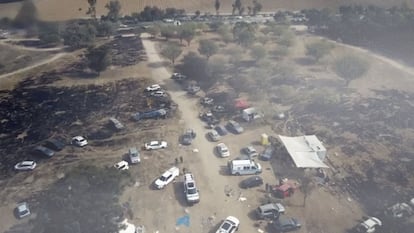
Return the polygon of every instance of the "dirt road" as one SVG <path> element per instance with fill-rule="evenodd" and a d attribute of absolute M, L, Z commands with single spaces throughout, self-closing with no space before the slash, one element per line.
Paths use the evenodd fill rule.
<path fill-rule="evenodd" d="M 0 79 L 10 77 L 10 76 L 18 74 L 33 69 L 37 67 L 42 66 L 57 60 L 61 58 L 67 54 L 68 53 L 58 53 L 53 56 L 53 57 L 43 60 L 40 61 L 34 64 L 27 67 L 22 68 L 6 74 L 0 75 Z"/>
<path fill-rule="evenodd" d="M 190 148 L 197 148 L 200 152 L 194 153 L 182 148 L 191 154 L 183 159 L 188 160 L 194 160 L 187 169 L 188 169 L 194 174 L 200 190 L 201 200 L 199 204 L 189 207 L 184 204 L 180 201 L 174 200 L 173 195 L 177 199 L 181 190 L 181 185 L 175 184 L 175 188 L 170 186 L 161 191 L 151 190 L 143 191 L 152 197 L 144 202 L 142 202 L 141 210 L 136 211 L 143 223 L 150 232 L 173 232 L 174 230 L 180 232 L 210 232 L 214 231 L 221 220 L 229 215 L 233 215 L 240 219 L 241 225 L 239 233 L 257 231 L 252 221 L 248 216 L 248 212 L 255 207 L 250 206 L 249 201 L 243 202 L 239 201 L 239 196 L 242 195 L 238 189 L 239 180 L 246 177 L 234 177 L 225 175 L 225 167 L 227 160 L 218 158 L 214 155 L 213 151 L 215 144 L 207 141 L 204 136 L 206 131 L 198 117 L 198 112 L 196 108 L 197 99 L 188 97 L 184 91 L 176 84 L 169 79 L 171 74 L 164 66 L 160 65 L 163 61 L 158 54 L 152 41 L 148 39 L 143 39 L 143 44 L 147 54 L 149 63 L 152 68 L 152 76 L 155 81 L 166 87 L 173 100 L 177 103 L 182 116 L 182 120 L 188 128 L 194 129 L 198 135 Z M 190 218 L 191 222 L 189 226 L 176 226 L 176 219 L 187 214 Z M 263 175 L 273 176 L 271 170 L 266 170 Z M 233 195 L 226 195 L 226 190 L 233 190 Z M 229 137 L 238 137 L 231 134 Z"/>

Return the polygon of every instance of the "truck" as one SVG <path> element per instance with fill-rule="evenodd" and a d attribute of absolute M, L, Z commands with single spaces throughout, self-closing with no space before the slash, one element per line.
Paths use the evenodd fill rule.
<path fill-rule="evenodd" d="M 165 118 L 167 113 L 167 109 L 162 108 L 160 109 L 152 110 L 144 112 L 139 112 L 132 114 L 132 118 L 137 121 L 144 119 L 152 119 L 161 118 Z"/>
<path fill-rule="evenodd" d="M 260 164 L 255 162 L 254 160 L 246 159 L 241 160 L 237 159 L 228 162 L 228 167 L 231 175 L 246 175 L 259 174 L 262 172 L 262 168 Z"/>

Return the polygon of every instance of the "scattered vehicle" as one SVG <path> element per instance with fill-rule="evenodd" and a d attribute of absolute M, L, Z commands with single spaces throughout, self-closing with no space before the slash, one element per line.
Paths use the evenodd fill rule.
<path fill-rule="evenodd" d="M 244 189 L 251 188 L 263 185 L 263 179 L 259 176 L 253 176 L 244 180 L 240 183 L 240 187 Z"/>
<path fill-rule="evenodd" d="M 182 81 L 188 78 L 187 77 L 187 76 L 183 74 L 179 73 L 173 73 L 171 77 L 173 80 L 178 81 Z"/>
<path fill-rule="evenodd" d="M 360 233 L 372 233 L 376 231 L 376 228 L 382 226 L 382 223 L 378 218 L 374 217 L 369 217 L 369 218 L 365 220 L 365 221 L 361 223 L 357 226 L 356 231 Z"/>
<path fill-rule="evenodd" d="M 145 143 L 144 146 L 146 150 L 162 149 L 167 148 L 167 142 L 165 141 L 152 141 L 148 143 Z"/>
<path fill-rule="evenodd" d="M 279 218 L 280 214 L 284 214 L 285 213 L 285 209 L 283 205 L 279 203 L 270 203 L 259 206 L 256 210 L 256 213 L 259 219 L 264 219 L 266 218 L 275 219 Z"/>
<path fill-rule="evenodd" d="M 184 176 L 184 191 L 186 198 L 187 202 L 190 204 L 197 203 L 200 201 L 200 197 L 198 189 L 197 189 L 195 181 L 193 175 L 190 173 L 186 173 Z"/>
<path fill-rule="evenodd" d="M 220 136 L 216 130 L 211 130 L 211 131 L 207 133 L 207 134 L 211 141 L 215 142 L 219 141 L 221 137 Z"/>
<path fill-rule="evenodd" d="M 47 140 L 46 139 L 45 146 L 53 150 L 58 151 L 62 150 L 66 145 L 66 144 L 63 139 L 57 138 L 51 138 Z"/>
<path fill-rule="evenodd" d="M 391 216 L 395 218 L 403 218 L 408 217 L 414 214 L 414 210 L 413 209 L 409 204 L 405 203 L 397 203 L 393 205 L 385 210 L 385 214 L 389 216 Z"/>
<path fill-rule="evenodd" d="M 22 203 L 17 204 L 16 210 L 16 214 L 19 219 L 21 219 L 30 215 L 31 214 L 28 204 L 26 202 L 22 202 Z"/>
<path fill-rule="evenodd" d="M 210 125 L 214 125 L 219 123 L 219 120 L 211 113 L 213 112 L 208 111 L 207 112 L 201 113 L 200 116 L 201 120 L 205 121 L 206 123 Z"/>
<path fill-rule="evenodd" d="M 195 94 L 201 90 L 200 86 L 196 85 L 192 84 L 194 85 L 189 85 L 187 88 L 187 92 L 190 94 L 194 95 Z"/>
<path fill-rule="evenodd" d="M 161 86 L 158 84 L 153 84 L 153 85 L 146 87 L 145 91 L 150 92 L 161 90 Z"/>
<path fill-rule="evenodd" d="M 237 231 L 240 224 L 240 222 L 237 218 L 232 216 L 228 216 L 223 222 L 220 226 L 216 232 L 217 233 L 233 233 Z"/>
<path fill-rule="evenodd" d="M 200 103 L 205 106 L 210 106 L 214 104 L 214 99 L 212 98 L 206 97 L 204 97 L 200 99 Z"/>
<path fill-rule="evenodd" d="M 88 145 L 88 141 L 82 136 L 76 136 L 74 137 L 73 137 L 71 142 L 73 143 L 71 144 L 81 147 Z"/>
<path fill-rule="evenodd" d="M 191 144 L 193 140 L 196 136 L 196 133 L 191 129 L 187 129 L 185 133 L 181 136 L 181 140 L 180 140 L 182 145 L 191 145 Z"/>
<path fill-rule="evenodd" d="M 228 162 L 228 167 L 230 171 L 230 174 L 235 175 L 246 175 L 259 174 L 262 172 L 262 168 L 260 164 L 256 163 L 252 160 L 233 160 Z"/>
<path fill-rule="evenodd" d="M 168 96 L 167 93 L 166 93 L 163 91 L 153 91 L 155 92 L 151 92 L 150 95 L 150 96 L 155 97 L 166 97 Z"/>
<path fill-rule="evenodd" d="M 299 222 L 296 218 L 280 216 L 277 220 L 273 221 L 273 226 L 277 232 L 284 232 L 293 231 L 298 229 L 301 228 L 301 224 Z"/>
<path fill-rule="evenodd" d="M 269 146 L 260 154 L 259 158 L 264 161 L 269 161 L 272 157 L 274 153 L 274 150 L 272 146 Z"/>
<path fill-rule="evenodd" d="M 113 117 L 109 118 L 110 125 L 111 124 L 113 127 L 114 128 L 117 130 L 123 130 L 125 128 L 123 124 L 117 119 Z"/>
<path fill-rule="evenodd" d="M 167 185 L 173 181 L 178 175 L 179 177 L 179 168 L 175 167 L 172 167 L 163 173 L 154 183 L 157 189 L 162 189 Z"/>
<path fill-rule="evenodd" d="M 44 156 L 49 157 L 53 157 L 55 153 L 54 151 L 46 147 L 42 146 L 36 146 L 34 149 L 34 153 Z"/>
<path fill-rule="evenodd" d="M 121 161 L 115 164 L 114 167 L 119 170 L 127 170 L 129 169 L 129 165 L 128 162 L 123 160 L 124 161 Z"/>
<path fill-rule="evenodd" d="M 222 125 L 218 125 L 214 128 L 220 136 L 224 136 L 228 134 L 228 132 L 226 128 Z"/>
<path fill-rule="evenodd" d="M 131 163 L 134 164 L 139 163 L 141 162 L 140 153 L 137 149 L 136 147 L 131 147 L 128 152 L 129 158 Z"/>
<path fill-rule="evenodd" d="M 211 111 L 217 113 L 222 113 L 226 112 L 226 108 L 222 105 L 217 105 L 213 106 Z"/>
<path fill-rule="evenodd" d="M 167 114 L 167 109 L 162 108 L 160 109 L 152 110 L 145 112 L 139 112 L 132 114 L 132 118 L 137 121 L 144 119 L 150 119 L 165 118 Z"/>
<path fill-rule="evenodd" d="M 218 155 L 223 158 L 228 157 L 230 156 L 230 152 L 227 146 L 223 143 L 219 143 L 216 147 L 216 148 Z"/>
<path fill-rule="evenodd" d="M 27 160 L 25 161 L 24 161 L 17 163 L 14 167 L 15 170 L 24 171 L 29 170 L 33 170 L 35 169 L 37 164 L 36 163 L 35 161 Z"/>
<path fill-rule="evenodd" d="M 230 120 L 227 125 L 227 128 L 237 134 L 241 134 L 244 130 L 242 126 L 238 123 L 236 121 Z"/>
<path fill-rule="evenodd" d="M 297 188 L 299 188 L 299 184 L 296 182 L 292 180 L 288 180 L 283 183 L 283 184 L 272 186 L 271 187 L 272 194 L 279 198 L 284 198 L 292 196 Z"/>
<path fill-rule="evenodd" d="M 249 158 L 257 157 L 258 155 L 258 153 L 256 149 L 252 146 L 248 146 L 248 147 L 243 148 L 243 153 L 244 153 L 249 156 Z"/>

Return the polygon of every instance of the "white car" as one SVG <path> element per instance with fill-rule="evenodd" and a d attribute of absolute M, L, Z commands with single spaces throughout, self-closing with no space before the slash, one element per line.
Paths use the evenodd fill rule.
<path fill-rule="evenodd" d="M 37 165 L 35 161 L 34 161 L 26 160 L 28 161 L 23 161 L 16 164 L 14 167 L 15 170 L 20 170 L 22 171 L 27 170 L 31 170 L 35 169 L 36 165 Z"/>
<path fill-rule="evenodd" d="M 88 143 L 86 139 L 84 137 L 80 136 L 76 136 L 72 138 L 72 144 L 73 144 L 80 147 L 86 146 Z"/>
<path fill-rule="evenodd" d="M 219 141 L 221 137 L 220 136 L 216 130 L 213 130 L 209 132 L 208 131 L 208 135 L 211 141 L 215 142 Z"/>
<path fill-rule="evenodd" d="M 30 215 L 31 214 L 28 204 L 26 202 L 22 202 L 22 203 L 17 204 L 16 211 L 18 218 L 21 219 Z"/>
<path fill-rule="evenodd" d="M 200 201 L 200 197 L 199 192 L 196 185 L 193 175 L 191 173 L 187 173 L 185 174 L 184 175 L 184 191 L 186 198 L 187 202 L 190 204 L 198 203 Z"/>
<path fill-rule="evenodd" d="M 166 171 L 156 180 L 154 184 L 157 189 L 162 189 L 167 185 L 173 181 L 178 175 L 179 177 L 179 168 L 175 167 L 172 167 Z"/>
<path fill-rule="evenodd" d="M 154 91 L 156 92 L 151 92 L 151 94 L 150 95 L 154 97 L 165 97 L 168 95 L 163 91 Z"/>
<path fill-rule="evenodd" d="M 148 92 L 156 91 L 161 90 L 161 86 L 158 84 L 153 84 L 153 85 L 146 87 L 145 91 L 146 90 Z"/>
<path fill-rule="evenodd" d="M 144 146 L 146 150 L 162 149 L 167 148 L 167 142 L 163 141 L 152 141 L 148 143 L 144 143 L 146 144 Z"/>
<path fill-rule="evenodd" d="M 216 232 L 217 233 L 233 233 L 237 231 L 240 224 L 240 222 L 237 218 L 232 216 L 228 216 L 223 222 L 220 226 Z"/>
<path fill-rule="evenodd" d="M 113 166 L 119 170 L 127 170 L 129 169 L 129 165 L 127 161 L 121 161 L 117 163 Z"/>
<path fill-rule="evenodd" d="M 220 156 L 224 158 L 224 157 L 228 157 L 230 156 L 230 152 L 227 146 L 223 143 L 220 143 L 216 146 L 217 152 Z"/>

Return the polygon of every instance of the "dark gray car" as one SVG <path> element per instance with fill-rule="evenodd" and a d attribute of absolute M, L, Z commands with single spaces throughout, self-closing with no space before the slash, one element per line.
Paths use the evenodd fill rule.
<path fill-rule="evenodd" d="M 55 153 L 54 151 L 50 149 L 43 146 L 36 146 L 34 149 L 34 151 L 36 154 L 45 156 L 49 157 L 53 157 Z"/>
<path fill-rule="evenodd" d="M 271 146 L 268 147 L 261 153 L 259 158 L 264 161 L 268 161 L 272 158 L 274 151 L 273 147 Z"/>
<path fill-rule="evenodd" d="M 237 122 L 236 121 L 230 120 L 227 125 L 227 128 L 233 132 L 233 133 L 240 134 L 244 131 L 243 127 Z"/>
<path fill-rule="evenodd" d="M 273 222 L 273 226 L 276 231 L 279 232 L 285 232 L 294 231 L 300 228 L 301 226 L 301 225 L 297 219 L 290 217 L 288 217 L 280 216 L 278 219 Z"/>
<path fill-rule="evenodd" d="M 244 180 L 240 183 L 240 187 L 245 189 L 250 188 L 251 188 L 263 185 L 263 179 L 259 176 L 253 176 Z"/>

